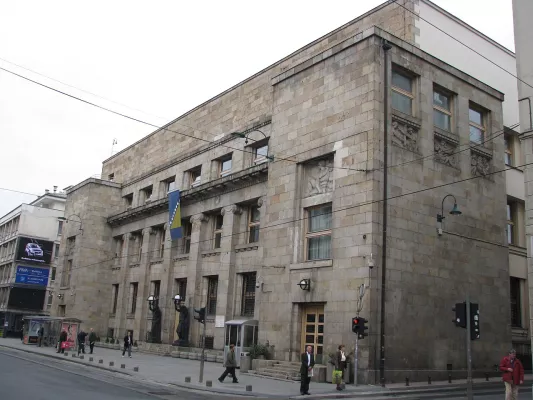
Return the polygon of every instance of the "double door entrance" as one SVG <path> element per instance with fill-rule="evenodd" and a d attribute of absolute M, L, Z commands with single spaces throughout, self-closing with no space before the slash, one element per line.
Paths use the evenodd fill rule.
<path fill-rule="evenodd" d="M 315 355 L 315 363 L 322 363 L 323 354 L 324 332 L 324 324 L 325 320 L 324 311 L 324 305 L 306 305 L 302 311 L 302 323 L 301 321 L 302 331 L 301 341 L 302 347 L 302 352 L 304 352 L 307 346 L 311 346 Z"/>

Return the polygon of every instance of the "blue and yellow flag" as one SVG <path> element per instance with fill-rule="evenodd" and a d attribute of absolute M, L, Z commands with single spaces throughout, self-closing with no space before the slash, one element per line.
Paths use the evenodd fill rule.
<path fill-rule="evenodd" d="M 169 224 L 170 230 L 171 240 L 175 240 L 183 237 L 181 222 L 180 197 L 180 193 L 178 189 L 168 193 L 169 199 Z"/>

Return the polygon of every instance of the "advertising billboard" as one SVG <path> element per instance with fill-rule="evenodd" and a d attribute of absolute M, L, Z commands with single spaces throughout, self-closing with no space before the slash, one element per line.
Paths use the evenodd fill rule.
<path fill-rule="evenodd" d="M 10 289 L 9 294 L 8 307 L 12 307 L 17 309 L 21 309 L 39 311 L 43 309 L 46 291 L 46 288 L 32 288 L 14 287 Z"/>
<path fill-rule="evenodd" d="M 50 264 L 51 262 L 54 243 L 51 241 L 36 239 L 24 237 L 20 237 L 19 239 L 16 256 L 16 260 L 26 261 L 43 264 Z"/>
<path fill-rule="evenodd" d="M 49 272 L 49 268 L 42 268 L 23 266 L 17 266 L 15 281 L 17 283 L 32 285 L 47 286 L 48 282 Z"/>

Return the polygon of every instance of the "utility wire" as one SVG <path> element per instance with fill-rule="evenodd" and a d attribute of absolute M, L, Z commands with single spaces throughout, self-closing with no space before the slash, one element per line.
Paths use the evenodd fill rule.
<path fill-rule="evenodd" d="M 432 190 L 456 184 L 490 176 L 507 171 L 525 167 L 533 164 L 533 162 L 529 162 L 515 167 L 506 168 L 499 170 L 493 171 L 481 176 L 475 176 L 421 189 L 414 191 L 393 196 L 387 198 L 387 200 L 391 200 Z M 380 199 L 359 203 L 358 204 L 334 210 L 326 213 L 318 214 L 315 216 L 327 215 L 331 215 L 337 212 L 348 210 L 354 208 L 383 202 L 386 199 Z M 259 232 L 283 225 L 301 221 L 307 219 L 307 217 L 283 221 L 277 224 L 274 224 L 259 228 Z M 72 268 L 71 271 L 77 269 L 85 268 L 110 262 L 116 259 L 131 257 L 131 255 L 126 255 L 124 256 L 117 257 L 81 266 Z M 229 237 L 248 233 L 248 230 L 227 235 L 224 235 L 220 237 Z M 214 239 L 206 239 L 196 242 L 191 242 L 191 244 L 199 244 L 205 242 L 211 241 Z M 150 254 L 160 249 L 155 250 L 141 253 L 142 254 Z M 181 244 L 172 246 L 171 249 L 181 246 Z M 450 231 L 445 233 L 453 234 Z M 274 267 L 272 266 L 264 266 L 267 267 Z"/>
<path fill-rule="evenodd" d="M 470 50 L 483 58 L 495 66 L 512 76 L 516 79 L 523 83 L 531 88 L 533 88 L 529 83 L 523 80 L 516 75 L 506 69 L 490 59 L 463 42 L 453 36 L 421 16 L 398 2 L 398 0 L 394 0 L 392 1 L 415 16 L 424 21 L 433 27 L 459 43 Z"/>

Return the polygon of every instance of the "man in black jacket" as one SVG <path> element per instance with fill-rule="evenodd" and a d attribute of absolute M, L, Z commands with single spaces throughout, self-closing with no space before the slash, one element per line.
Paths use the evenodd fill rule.
<path fill-rule="evenodd" d="M 307 345 L 306 352 L 302 353 L 301 358 L 301 369 L 300 367 L 301 380 L 300 393 L 303 395 L 310 395 L 309 390 L 309 385 L 311 378 L 312 374 L 312 370 L 315 364 L 314 356 L 312 353 L 312 347 Z"/>
<path fill-rule="evenodd" d="M 84 355 L 85 353 L 85 341 L 87 334 L 87 333 L 82 330 L 78 333 L 77 340 L 78 338 L 78 354 L 79 356 L 82 351 Z"/>

